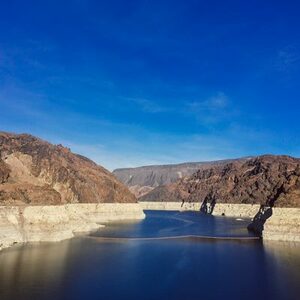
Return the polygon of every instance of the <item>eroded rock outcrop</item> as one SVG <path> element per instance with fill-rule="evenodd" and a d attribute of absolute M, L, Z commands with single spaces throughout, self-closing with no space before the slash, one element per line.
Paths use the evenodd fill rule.
<path fill-rule="evenodd" d="M 125 203 L 136 202 L 134 195 L 107 170 L 84 157 L 73 153 L 67 148 L 60 145 L 56 146 L 40 139 L 27 134 L 19 134 L 21 135 L 0 132 L 0 205 L 45 204 L 88 203 L 98 203 L 102 202 L 109 203 Z"/>

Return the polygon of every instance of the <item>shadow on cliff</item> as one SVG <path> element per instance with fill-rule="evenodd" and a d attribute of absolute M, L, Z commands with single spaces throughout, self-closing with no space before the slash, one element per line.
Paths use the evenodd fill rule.
<path fill-rule="evenodd" d="M 264 229 L 264 225 L 268 219 L 272 216 L 273 212 L 273 208 L 265 205 L 261 205 L 259 210 L 257 214 L 255 216 L 252 221 L 248 226 L 247 228 L 248 230 L 260 235 L 261 236 Z"/>
<path fill-rule="evenodd" d="M 266 204 L 265 205 L 261 205 L 259 210 L 257 214 L 255 216 L 252 221 L 248 226 L 247 228 L 248 230 L 260 235 L 261 236 L 264 229 L 264 226 L 267 220 L 272 216 L 273 212 L 273 208 L 276 201 L 284 191 L 283 184 L 277 189 L 277 190 L 274 196 L 268 200 Z"/>
<path fill-rule="evenodd" d="M 216 203 L 216 199 L 210 194 L 208 195 L 207 195 L 202 203 L 201 207 L 200 208 L 200 212 L 211 215 L 213 213 Z"/>

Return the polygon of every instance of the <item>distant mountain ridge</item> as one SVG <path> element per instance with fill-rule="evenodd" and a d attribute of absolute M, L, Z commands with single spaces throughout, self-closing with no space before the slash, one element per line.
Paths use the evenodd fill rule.
<path fill-rule="evenodd" d="M 149 193 L 141 197 L 140 201 L 192 202 L 205 203 L 212 205 L 216 203 L 258 204 L 267 206 L 292 207 L 300 207 L 300 159 L 288 156 L 265 155 L 245 160 L 238 160 L 222 165 L 217 165 L 204 169 L 200 169 L 190 177 L 181 179 L 174 183 L 157 187 Z"/>
<path fill-rule="evenodd" d="M 188 162 L 177 164 L 156 165 L 144 166 L 133 168 L 123 168 L 114 170 L 113 173 L 117 178 L 119 180 L 129 187 L 129 188 L 137 197 L 141 197 L 157 187 L 167 185 L 175 182 L 180 179 L 191 176 L 196 172 L 201 169 L 206 169 L 215 166 L 224 165 L 234 161 L 245 161 L 251 157 L 244 157 L 246 158 L 230 159 L 213 161 L 195 162 Z"/>

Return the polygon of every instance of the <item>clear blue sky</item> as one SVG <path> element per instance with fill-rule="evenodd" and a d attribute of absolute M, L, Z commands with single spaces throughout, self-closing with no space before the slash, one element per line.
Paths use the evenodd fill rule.
<path fill-rule="evenodd" d="M 55 143 L 61 143 L 109 168 L 189 161 L 198 161 L 270 153 L 300 156 L 300 1 L 223 1 L 162 1 L 79 1 L 17 1 L 9 0 L 0 2 L 0 130 L 31 133 Z"/>

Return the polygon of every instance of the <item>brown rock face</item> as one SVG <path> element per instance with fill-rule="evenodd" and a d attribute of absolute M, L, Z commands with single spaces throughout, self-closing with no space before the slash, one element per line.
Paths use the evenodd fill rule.
<path fill-rule="evenodd" d="M 264 204 L 269 206 L 288 207 L 300 207 L 300 159 L 284 156 L 260 156 L 262 157 L 252 158 L 245 161 L 235 161 L 224 166 L 217 166 L 207 169 L 198 171 L 190 177 L 179 181 L 173 184 L 156 188 L 151 192 L 140 199 L 142 201 L 183 201 L 217 203 L 233 203 Z"/>
<path fill-rule="evenodd" d="M 244 161 L 248 158 L 240 158 L 235 160 L 225 160 L 202 162 L 191 162 L 178 164 L 162 165 L 155 165 L 145 166 L 134 168 L 129 168 L 117 169 L 113 171 L 113 174 L 123 183 L 130 188 L 131 192 L 135 194 L 135 196 L 139 198 L 143 196 L 151 191 L 155 188 L 159 186 L 166 185 L 176 182 L 180 179 L 191 176 L 192 175 L 199 170 L 207 169 L 212 167 L 224 165 L 228 163 L 238 160 Z"/>
<path fill-rule="evenodd" d="M 129 186 L 129 190 L 138 198 L 139 198 L 145 195 L 154 189 L 154 187 L 145 186 L 141 186 L 138 185 L 134 186 Z"/>
<path fill-rule="evenodd" d="M 7 182 L 9 175 L 10 170 L 7 164 L 5 164 L 0 158 L 0 184 Z"/>
<path fill-rule="evenodd" d="M 135 196 L 107 170 L 84 157 L 73 153 L 68 149 L 60 145 L 56 146 L 30 135 L 24 134 L 20 135 L 0 132 L 0 205 L 39 204 L 93 203 L 110 202 L 118 202 L 123 203 L 132 202 L 136 202 Z"/>

